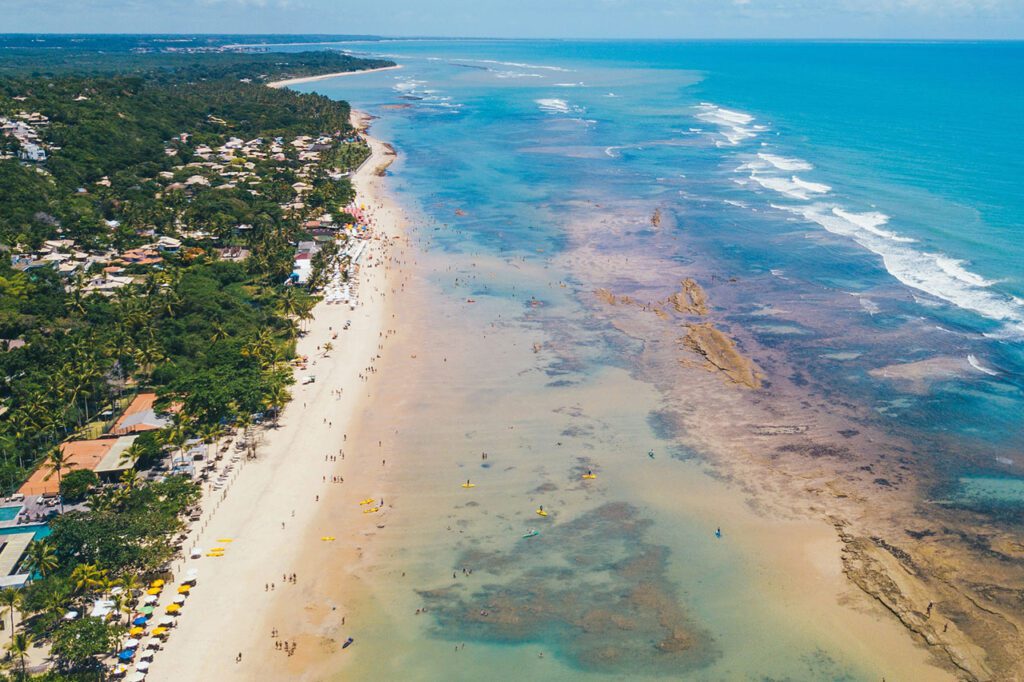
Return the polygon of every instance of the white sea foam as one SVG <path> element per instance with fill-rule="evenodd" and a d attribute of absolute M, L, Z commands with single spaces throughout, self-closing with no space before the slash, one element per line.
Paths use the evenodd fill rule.
<path fill-rule="evenodd" d="M 880 237 L 903 243 L 912 243 L 917 241 L 911 238 L 901 236 L 895 233 L 881 228 L 888 223 L 890 217 L 880 212 L 871 212 L 857 213 L 846 211 L 838 207 L 832 207 L 832 213 L 836 216 Z"/>
<path fill-rule="evenodd" d="M 831 233 L 847 237 L 881 257 L 886 270 L 902 283 L 962 309 L 972 311 L 991 320 L 1005 323 L 1009 332 L 1016 336 L 1024 335 L 1024 306 L 1011 297 L 987 289 L 991 282 L 965 269 L 963 263 L 944 254 L 924 252 L 909 246 L 905 241 L 892 238 L 892 233 L 878 229 L 881 214 L 864 213 L 856 214 L 825 204 L 815 203 L 806 205 L 773 207 L 802 217 L 819 225 Z"/>
<path fill-rule="evenodd" d="M 529 69 L 542 70 L 547 70 L 561 72 L 570 72 L 571 70 L 566 68 L 548 65 L 538 65 L 526 63 L 512 62 L 493 60 L 466 60 L 469 61 L 473 61 L 478 63 L 491 64 Z"/>
<path fill-rule="evenodd" d="M 967 359 L 970 365 L 977 370 L 991 376 L 997 376 L 999 372 L 984 365 L 978 360 L 976 356 L 972 354 L 968 354 Z"/>
<path fill-rule="evenodd" d="M 832 188 L 829 185 L 802 180 L 802 179 L 794 175 L 791 179 L 793 184 L 809 193 L 820 194 L 824 194 L 830 192 Z"/>
<path fill-rule="evenodd" d="M 791 198 L 806 201 L 810 199 L 812 195 L 827 193 L 832 189 L 826 185 L 804 181 L 795 176 L 789 179 L 780 177 L 762 175 L 754 171 L 749 178 L 763 187 L 777 192 Z"/>
<path fill-rule="evenodd" d="M 535 78 L 541 78 L 541 74 L 518 71 L 510 71 L 496 70 L 490 70 L 495 76 L 496 78 L 503 79 Z"/>
<path fill-rule="evenodd" d="M 699 112 L 696 117 L 701 120 L 718 126 L 719 132 L 725 139 L 729 146 L 736 146 L 745 140 L 756 137 L 757 133 L 765 129 L 764 127 L 751 125 L 755 120 L 753 116 L 742 112 L 726 109 L 710 103 L 701 103 L 697 108 Z M 715 143 L 721 145 L 721 140 Z"/>
<path fill-rule="evenodd" d="M 583 108 L 571 104 L 565 100 L 556 98 L 543 98 L 534 100 L 541 110 L 547 113 L 556 114 L 583 113 Z"/>
<path fill-rule="evenodd" d="M 798 158 L 789 158 L 762 152 L 757 154 L 759 158 L 779 170 L 788 171 L 808 171 L 813 169 L 813 166 L 808 162 Z"/>

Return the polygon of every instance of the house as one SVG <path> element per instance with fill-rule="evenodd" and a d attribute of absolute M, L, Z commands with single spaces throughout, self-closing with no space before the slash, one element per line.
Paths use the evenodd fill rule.
<path fill-rule="evenodd" d="M 124 456 L 137 436 L 127 436 L 87 440 L 69 441 L 61 444 L 60 448 L 72 470 L 92 470 L 103 480 L 116 480 L 121 472 L 134 466 L 135 460 Z M 59 492 L 59 477 L 44 463 L 32 475 L 17 491 L 27 497 L 38 496 L 56 496 Z"/>
<path fill-rule="evenodd" d="M 156 243 L 157 248 L 159 251 L 174 252 L 178 251 L 182 244 L 180 240 L 169 236 L 161 236 Z"/>

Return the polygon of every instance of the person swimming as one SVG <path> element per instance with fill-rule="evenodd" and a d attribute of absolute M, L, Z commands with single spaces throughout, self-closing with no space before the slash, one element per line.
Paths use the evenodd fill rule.
<path fill-rule="evenodd" d="M 716 529 L 715 534 L 716 538 L 720 538 L 719 539 L 722 537 L 722 533 L 720 527 Z"/>

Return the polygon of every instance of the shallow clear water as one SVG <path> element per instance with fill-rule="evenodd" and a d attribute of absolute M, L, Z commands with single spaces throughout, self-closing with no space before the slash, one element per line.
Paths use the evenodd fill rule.
<path fill-rule="evenodd" d="M 640 673 L 671 677 L 636 644 L 660 628 L 640 621 L 609 631 L 613 617 L 586 608 L 560 584 L 588 585 L 608 603 L 625 566 L 636 560 L 657 604 L 676 598 L 680 611 L 662 615 L 693 637 L 687 653 L 667 666 L 698 679 L 869 679 L 893 670 L 862 633 L 804 599 L 792 565 L 757 554 L 786 543 L 786 533 L 764 526 L 706 477 L 699 464 L 658 421 L 663 398 L 636 374 L 651 347 L 596 320 L 589 308 L 595 286 L 640 296 L 677 287 L 680 272 L 693 273 L 710 291 L 717 315 L 764 351 L 799 369 L 785 379 L 838 404 L 862 407 L 865 423 L 933 452 L 932 468 L 975 509 L 1020 504 L 1024 347 L 1024 199 L 1015 186 L 1024 165 L 1022 44 L 663 43 L 483 41 L 391 41 L 337 46 L 395 57 L 404 69 L 297 86 L 347 100 L 379 117 L 373 132 L 399 149 L 390 187 L 420 217 L 412 234 L 428 253 L 417 268 L 419 357 L 384 389 L 403 415 L 367 415 L 368 430 L 397 428 L 392 446 L 420 463 L 403 475 L 435 492 L 404 504 L 414 521 L 381 544 L 380 572 L 406 560 L 409 582 L 374 596 L 379 638 L 402 643 L 389 661 L 359 664 L 416 678 L 417 662 L 447 654 L 419 672 L 468 680 L 509 665 L 536 679 Z M 539 503 L 554 509 L 558 531 L 523 540 Z M 454 483 L 470 476 L 478 482 L 484 508 L 462 504 Z M 579 467 L 601 467 L 596 490 L 579 486 Z M 457 570 L 468 563 L 483 576 L 461 588 Z M 411 620 L 407 614 L 426 603 L 432 617 Z M 449 651 L 452 642 L 471 642 L 465 653 Z M 723 543 L 710 532 L 729 521 Z M 591 555 L 610 557 L 602 566 L 583 561 Z"/>

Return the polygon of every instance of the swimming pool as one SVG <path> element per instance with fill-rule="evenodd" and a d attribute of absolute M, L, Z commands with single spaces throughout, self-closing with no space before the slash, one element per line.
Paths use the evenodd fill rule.
<path fill-rule="evenodd" d="M 34 540 L 39 540 L 48 536 L 51 534 L 51 528 L 46 524 L 27 524 L 25 525 L 16 525 L 0 529 L 0 535 L 18 534 L 30 532 L 34 533 Z"/>
<path fill-rule="evenodd" d="M 20 503 L 16 505 L 0 507 L 0 522 L 14 520 L 23 507 Z"/>

